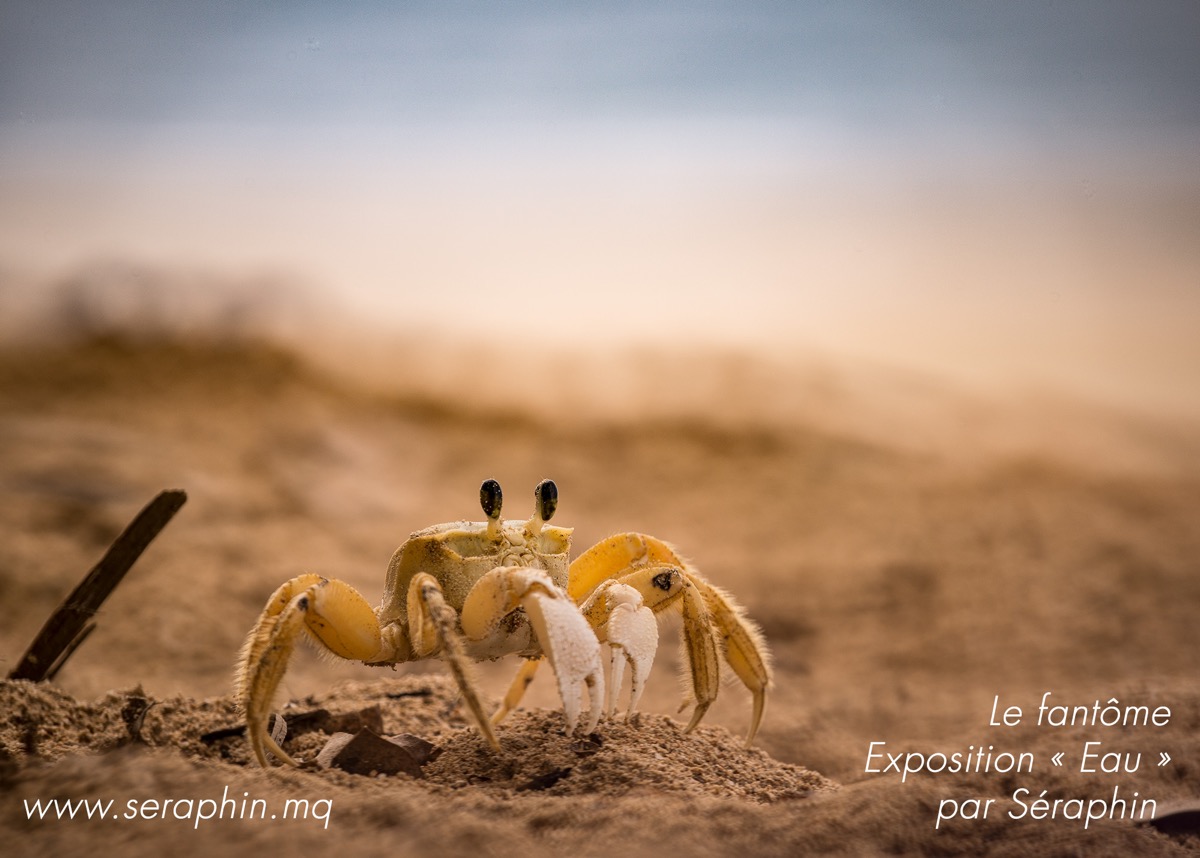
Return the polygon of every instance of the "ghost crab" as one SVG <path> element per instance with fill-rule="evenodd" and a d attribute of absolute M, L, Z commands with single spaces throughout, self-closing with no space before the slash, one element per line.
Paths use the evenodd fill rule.
<path fill-rule="evenodd" d="M 614 712 L 626 662 L 631 666 L 630 715 L 636 707 L 657 648 L 657 614 L 676 607 L 682 611 L 689 694 L 680 710 L 695 704 L 687 732 L 698 724 L 719 693 L 719 652 L 753 695 L 753 710 L 746 743 L 749 747 L 761 722 L 771 678 L 766 645 L 759 631 L 730 596 L 707 582 L 665 542 L 641 533 L 611 535 L 570 563 L 571 529 L 547 525 L 557 507 L 557 487 L 546 479 L 535 488 L 535 513 L 526 521 L 501 520 L 502 492 L 496 480 L 485 480 L 479 498 L 487 521 L 441 523 L 412 534 L 390 559 L 382 603 L 373 610 L 361 594 L 345 582 L 308 573 L 289 580 L 273 594 L 248 637 L 239 658 L 236 693 L 246 712 L 248 739 L 261 766 L 267 767 L 267 750 L 291 765 L 298 765 L 266 731 L 271 704 L 297 639 L 307 637 L 328 654 L 373 665 L 388 665 L 439 656 L 447 662 L 473 722 L 493 749 L 500 750 L 494 729 L 519 702 L 544 657 L 555 671 L 568 733 L 574 731 L 580 716 L 583 682 L 590 701 L 584 732 L 594 731 L 603 711 Z M 467 669 L 471 660 L 493 660 L 512 653 L 526 658 L 496 714 L 487 718 Z M 606 702 L 600 644 L 609 643 L 611 680 Z"/>

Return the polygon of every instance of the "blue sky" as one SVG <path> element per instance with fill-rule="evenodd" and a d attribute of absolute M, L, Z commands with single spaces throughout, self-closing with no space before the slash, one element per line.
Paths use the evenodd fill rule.
<path fill-rule="evenodd" d="M 530 122 L 678 117 L 764 117 L 786 122 L 823 122 L 857 133 L 912 133 L 963 124 L 1077 142 L 1098 132 L 1196 132 L 1200 125 L 1200 12 L 1192 2 L 989 3 L 923 2 L 759 3 L 360 3 L 196 2 L 41 3 L 8 1 L 0 15 L 0 120 L 148 125 L 183 122 L 316 126 L 338 124 L 387 126 L 510 118 Z"/>

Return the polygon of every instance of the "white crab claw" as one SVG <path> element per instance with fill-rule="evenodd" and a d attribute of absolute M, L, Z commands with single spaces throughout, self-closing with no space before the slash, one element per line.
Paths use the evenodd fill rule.
<path fill-rule="evenodd" d="M 632 715 L 639 701 L 656 654 L 658 642 L 658 629 L 652 610 L 644 606 L 641 594 L 634 587 L 614 582 L 605 591 L 612 612 L 605 628 L 611 653 L 611 678 L 606 709 L 611 716 L 615 711 L 623 677 L 624 665 L 627 660 L 631 667 L 631 691 L 628 715 Z"/>
<path fill-rule="evenodd" d="M 604 682 L 600 656 L 600 645 L 592 629 L 571 600 L 561 591 L 532 589 L 522 601 L 538 639 L 557 677 L 568 733 L 573 732 L 579 719 L 582 701 L 580 682 L 587 684 L 589 699 L 589 716 L 583 727 L 585 734 L 595 730 L 603 710 Z"/>

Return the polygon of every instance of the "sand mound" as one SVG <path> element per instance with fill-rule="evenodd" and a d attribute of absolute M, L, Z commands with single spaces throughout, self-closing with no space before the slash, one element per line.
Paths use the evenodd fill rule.
<path fill-rule="evenodd" d="M 534 792 L 552 796 L 617 796 L 670 793 L 768 803 L 803 798 L 813 792 L 836 788 L 832 781 L 798 766 L 777 762 L 759 749 L 744 749 L 741 740 L 722 727 L 702 727 L 688 736 L 677 722 L 660 715 L 638 714 L 633 721 L 604 722 L 591 736 L 566 736 L 561 713 L 540 710 L 516 712 L 499 732 L 503 752 L 495 754 L 463 720 L 453 683 L 442 677 L 428 676 L 346 684 L 328 695 L 285 708 L 284 714 L 294 727 L 284 749 L 311 762 L 336 727 L 312 728 L 310 712 L 330 712 L 329 725 L 367 708 L 380 710 L 384 735 L 411 733 L 432 742 L 437 750 L 420 779 L 407 778 L 434 793 L 468 789 L 507 799 Z M 0 683 L 0 747 L 9 776 L 34 764 L 78 753 L 111 751 L 131 745 L 177 749 L 184 757 L 258 768 L 237 728 L 242 723 L 231 698 L 150 700 L 139 688 L 109 694 L 92 703 L 82 703 L 51 686 L 8 680 Z M 304 774 L 341 783 L 366 776 L 317 769 L 309 762 Z"/>
<path fill-rule="evenodd" d="M 313 838 L 323 837 L 322 855 L 343 842 L 357 854 L 610 855 L 617 834 L 626 854 L 650 854 L 667 843 L 689 843 L 698 855 L 715 848 L 713 830 L 745 830 L 745 815 L 781 809 L 837 787 L 820 775 L 742 747 L 740 739 L 720 727 L 703 727 L 688 735 L 664 716 L 642 715 L 632 723 L 604 723 L 590 736 L 566 736 L 559 713 L 540 710 L 516 712 L 499 733 L 503 751 L 494 754 L 464 722 L 452 682 L 440 676 L 420 676 L 344 684 L 327 695 L 302 700 L 283 710 L 293 729 L 284 748 L 307 762 L 301 770 L 277 765 L 262 772 L 237 729 L 241 720 L 230 698 L 150 700 L 139 688 L 110 693 L 89 704 L 50 686 L 18 681 L 0 681 L 0 795 L 10 796 L 0 809 L 0 823 L 24 834 L 17 842 L 22 854 L 60 854 L 88 848 L 131 854 L 160 854 L 163 842 L 182 852 L 313 849 Z M 312 729 L 314 711 L 329 729 L 377 710 L 384 734 L 415 733 L 433 742 L 438 751 L 419 777 L 352 774 L 318 767 L 313 759 L 329 738 L 325 729 Z M 100 819 L 31 818 L 21 810 L 31 800 L 115 802 Z M 214 809 L 227 796 L 272 809 L 259 819 L 196 819 L 198 801 L 211 798 Z M 298 798 L 311 815 L 281 823 L 274 812 Z M 166 813 L 165 800 L 174 800 L 176 812 Z"/>

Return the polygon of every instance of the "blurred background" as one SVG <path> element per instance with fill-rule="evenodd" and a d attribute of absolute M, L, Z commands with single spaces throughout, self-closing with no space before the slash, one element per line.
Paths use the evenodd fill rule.
<path fill-rule="evenodd" d="M 941 2 L 562 4 L 196 2 L 44 3 L 7 0 L 0 13 L 0 337 L 42 340 L 73 326 L 265 331 L 291 338 L 325 359 L 387 378 L 402 346 L 471 348 L 469 362 L 511 361 L 536 375 L 561 365 L 545 357 L 714 349 L 791 364 L 823 358 L 915 372 L 978 388 L 1062 392 L 1142 410 L 1200 415 L 1200 11 L 1192 1 L 968 4 Z"/>

